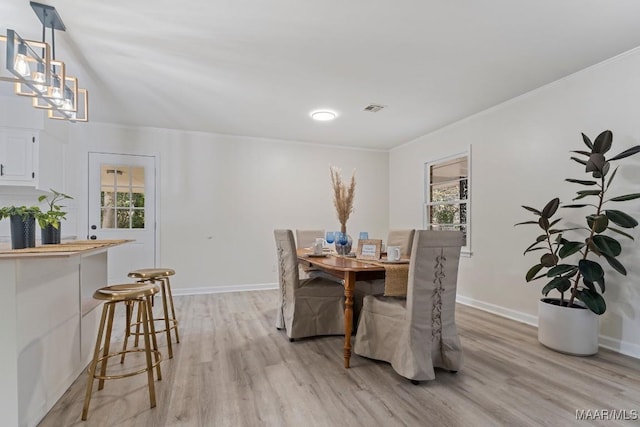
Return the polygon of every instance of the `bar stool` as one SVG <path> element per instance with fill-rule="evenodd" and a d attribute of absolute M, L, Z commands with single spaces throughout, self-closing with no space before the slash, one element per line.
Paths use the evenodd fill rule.
<path fill-rule="evenodd" d="M 171 331 L 173 329 L 175 332 L 176 343 L 180 343 L 178 328 L 178 321 L 176 317 L 169 277 L 175 275 L 175 270 L 167 268 L 147 268 L 131 271 L 127 277 L 138 279 L 138 283 L 152 283 L 159 282 L 161 286 L 164 317 L 155 319 L 155 321 L 164 321 L 165 325 L 164 329 L 155 331 L 159 333 L 165 332 L 167 337 L 169 359 L 173 358 Z M 139 328 L 137 326 L 135 335 L 136 337 L 134 345 L 138 345 Z M 140 321 L 140 309 L 138 312 L 138 325 Z M 125 338 L 125 346 L 126 344 L 126 336 Z M 171 311 L 169 314 L 169 307 Z"/>
<path fill-rule="evenodd" d="M 98 334 L 93 357 L 88 372 L 89 377 L 82 415 L 82 420 L 86 420 L 92 393 L 94 379 L 99 379 L 98 390 L 103 389 L 105 380 L 124 378 L 147 372 L 150 401 L 150 408 L 156 407 L 156 401 L 153 371 L 156 367 L 158 380 L 161 380 L 161 371 L 160 367 L 161 355 L 158 349 L 155 332 L 151 302 L 153 295 L 159 292 L 158 286 L 150 284 L 131 283 L 104 287 L 95 291 L 93 298 L 104 301 Z M 142 318 L 141 323 L 143 330 L 144 348 L 128 350 L 124 349 L 115 353 L 109 353 L 114 314 L 117 303 L 129 304 L 135 300 L 139 305 Z M 107 375 L 107 363 L 109 358 L 134 352 L 145 352 L 146 366 L 138 370 L 116 375 Z M 103 339 L 104 334 L 104 346 L 101 356 L 100 351 Z M 99 373 L 96 372 L 98 363 L 100 363 Z M 156 361 L 152 362 L 152 353 Z"/>

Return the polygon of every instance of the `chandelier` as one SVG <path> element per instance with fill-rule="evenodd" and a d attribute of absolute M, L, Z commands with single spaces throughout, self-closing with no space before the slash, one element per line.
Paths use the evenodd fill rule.
<path fill-rule="evenodd" d="M 88 122 L 88 91 L 79 87 L 77 78 L 67 74 L 64 62 L 56 59 L 55 54 L 55 30 L 65 31 L 66 28 L 57 12 L 55 7 L 30 1 L 30 5 L 42 24 L 42 41 L 27 40 L 19 36 L 17 32 L 11 29 L 7 29 L 6 36 L 0 34 L 0 46 L 4 42 L 6 50 L 5 63 L 6 70 L 0 70 L 0 80 L 14 83 L 14 91 L 16 95 L 32 98 L 33 107 L 47 111 L 47 116 L 52 119 L 65 120 L 72 122 Z M 45 37 L 47 28 L 51 28 L 51 44 L 47 43 Z"/>

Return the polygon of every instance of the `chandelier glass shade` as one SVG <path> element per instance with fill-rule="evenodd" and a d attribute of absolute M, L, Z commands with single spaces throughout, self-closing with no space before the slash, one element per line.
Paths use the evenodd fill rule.
<path fill-rule="evenodd" d="M 66 74 L 65 62 L 55 59 L 55 41 L 54 30 L 67 30 L 54 7 L 34 2 L 30 2 L 32 8 L 42 23 L 42 41 L 27 40 L 19 36 L 16 31 L 8 28 L 6 36 L 0 34 L 0 48 L 4 43 L 5 53 L 4 58 L 0 57 L 0 64 L 3 58 L 6 65 L 0 71 L 0 80 L 14 83 L 14 91 L 16 95 L 32 98 L 32 104 L 34 108 L 47 110 L 47 116 L 52 119 L 84 122 L 88 121 L 88 90 L 79 88 L 77 78 Z M 45 41 L 46 27 L 51 29 L 51 45 Z"/>

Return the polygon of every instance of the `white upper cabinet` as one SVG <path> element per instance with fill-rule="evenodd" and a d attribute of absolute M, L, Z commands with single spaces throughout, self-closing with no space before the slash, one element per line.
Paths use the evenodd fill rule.
<path fill-rule="evenodd" d="M 34 157 L 37 152 L 38 132 L 32 130 L 10 129 L 0 129 L 0 185 L 32 186 L 36 186 L 36 180 L 35 161 Z"/>
<path fill-rule="evenodd" d="M 64 144 L 57 137 L 45 130 L 40 131 L 32 129 L 4 128 L 0 127 L 0 186 L 13 186 L 32 187 L 39 190 L 48 191 L 51 187 L 63 192 Z"/>

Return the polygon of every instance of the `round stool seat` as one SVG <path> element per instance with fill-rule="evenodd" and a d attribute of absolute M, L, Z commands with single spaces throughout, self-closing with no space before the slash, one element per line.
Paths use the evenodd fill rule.
<path fill-rule="evenodd" d="M 132 271 L 128 273 L 128 277 L 142 279 L 151 279 L 161 277 L 166 277 L 175 275 L 175 270 L 168 268 L 143 268 L 145 269 L 140 269 Z"/>
<path fill-rule="evenodd" d="M 159 288 L 157 285 L 150 283 L 128 283 L 126 284 L 120 284 L 107 286 L 96 290 L 93 296 L 94 299 L 109 301 L 122 301 L 136 299 L 143 297 L 151 296 L 159 292 Z"/>

